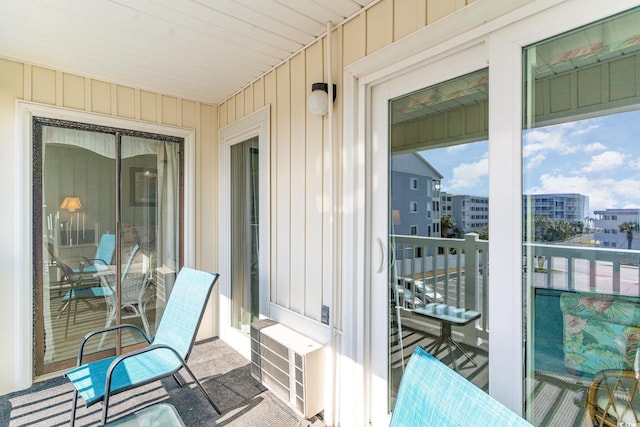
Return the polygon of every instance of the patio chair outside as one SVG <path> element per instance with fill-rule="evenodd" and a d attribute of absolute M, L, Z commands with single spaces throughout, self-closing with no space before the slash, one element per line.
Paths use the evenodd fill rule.
<path fill-rule="evenodd" d="M 106 424 L 110 396 L 154 381 L 172 375 L 179 385 L 183 385 L 175 374 L 183 367 L 219 415 L 220 410 L 186 363 L 190 353 L 208 300 L 218 275 L 187 268 L 183 268 L 178 275 L 155 336 L 152 342 L 138 326 L 122 324 L 89 333 L 81 342 L 78 356 L 77 367 L 64 374 L 74 385 L 71 415 L 71 427 L 75 422 L 78 393 L 82 397 L 87 407 L 99 402 L 103 403 L 101 425 Z M 149 346 L 122 355 L 82 364 L 84 346 L 90 338 L 124 328 L 128 328 L 138 333 L 148 342 Z"/>
<path fill-rule="evenodd" d="M 532 427 L 529 423 L 431 355 L 418 345 L 408 363 L 402 378 L 390 425 L 392 427 L 438 426 L 440 427 L 473 425 L 488 426 Z"/>

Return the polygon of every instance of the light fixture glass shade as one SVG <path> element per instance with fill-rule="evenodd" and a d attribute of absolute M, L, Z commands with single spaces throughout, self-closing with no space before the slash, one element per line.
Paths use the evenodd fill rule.
<path fill-rule="evenodd" d="M 307 100 L 307 108 L 309 112 L 314 115 L 322 116 L 328 112 L 328 97 L 327 92 L 321 89 L 317 89 L 312 91 Z"/>
<path fill-rule="evenodd" d="M 70 211 L 68 212 L 73 212 L 78 209 L 82 209 L 82 205 L 80 199 L 77 197 L 65 197 L 63 201 L 60 206 L 60 209 L 64 209 Z"/>

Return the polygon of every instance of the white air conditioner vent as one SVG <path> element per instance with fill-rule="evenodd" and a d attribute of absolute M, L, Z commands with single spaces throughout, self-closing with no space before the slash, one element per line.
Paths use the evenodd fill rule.
<path fill-rule="evenodd" d="M 251 371 L 253 376 L 264 385 L 308 419 L 322 411 L 324 363 L 324 346 L 272 320 L 264 319 L 251 324 L 251 363 Z"/>

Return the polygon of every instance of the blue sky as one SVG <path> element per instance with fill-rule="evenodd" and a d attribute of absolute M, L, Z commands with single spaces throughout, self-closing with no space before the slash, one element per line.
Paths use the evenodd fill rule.
<path fill-rule="evenodd" d="M 533 129 L 525 132 L 523 140 L 523 166 L 524 172 L 523 185 L 525 194 L 559 193 L 578 193 L 589 196 L 590 211 L 611 208 L 640 208 L 640 110 Z M 452 193 L 488 196 L 488 146 L 486 141 L 474 143 L 425 151 L 421 153 L 443 176 L 442 185 L 444 190 Z"/>

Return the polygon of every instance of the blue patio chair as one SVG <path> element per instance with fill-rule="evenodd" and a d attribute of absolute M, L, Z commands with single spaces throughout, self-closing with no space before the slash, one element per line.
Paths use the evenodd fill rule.
<path fill-rule="evenodd" d="M 151 341 L 140 328 L 134 325 L 122 324 L 91 332 L 84 337 L 80 345 L 77 363 L 77 367 L 64 374 L 74 386 L 71 416 L 71 427 L 75 422 L 78 394 L 82 397 L 87 407 L 102 402 L 101 426 L 106 423 L 110 396 L 154 381 L 172 375 L 179 385 L 183 385 L 175 374 L 183 367 L 188 373 L 218 414 L 222 413 L 186 363 L 190 353 L 208 300 L 218 275 L 187 268 L 183 268 L 178 275 L 154 337 Z M 95 361 L 82 365 L 84 346 L 91 337 L 124 328 L 128 328 L 141 335 L 148 342 L 148 346 L 125 354 Z"/>
<path fill-rule="evenodd" d="M 473 425 L 488 426 L 532 427 L 529 423 L 447 366 L 418 346 L 411 357 L 403 375 L 391 420 L 390 427 L 436 426 L 441 427 Z"/>

